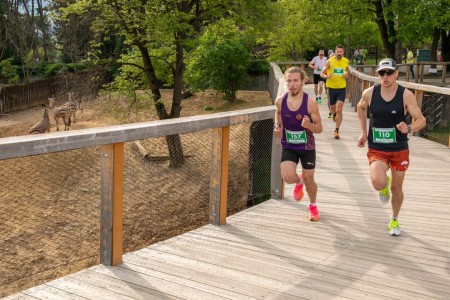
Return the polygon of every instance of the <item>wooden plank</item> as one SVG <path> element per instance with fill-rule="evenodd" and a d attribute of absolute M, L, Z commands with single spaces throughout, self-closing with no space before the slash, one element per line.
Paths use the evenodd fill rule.
<path fill-rule="evenodd" d="M 228 294 L 229 290 L 243 295 L 263 299 L 267 298 L 273 295 L 273 290 L 252 284 L 251 280 L 247 280 L 247 274 L 238 271 L 230 270 L 223 271 L 217 270 L 217 266 L 209 264 L 198 264 L 195 260 L 183 259 L 178 256 L 178 260 L 170 255 L 162 252 L 157 251 L 149 253 L 134 252 L 126 254 L 126 264 L 123 264 L 122 267 L 133 269 L 133 266 L 136 265 L 166 273 L 186 279 L 193 279 L 198 282 L 223 289 L 223 293 Z M 297 299 L 297 298 L 283 293 L 283 299 Z"/>
<path fill-rule="evenodd" d="M 35 300 L 38 298 L 33 297 L 23 293 L 18 293 L 7 297 L 1 298 L 4 300 Z"/>
<path fill-rule="evenodd" d="M 82 272 L 80 272 L 70 275 L 70 277 L 77 280 L 112 292 L 126 295 L 134 299 L 181 299 L 166 293 L 164 293 L 158 290 L 157 286 L 151 285 L 136 284 L 130 281 L 127 281 L 127 277 L 119 277 L 113 272 L 109 274 L 94 271 L 99 267 L 95 267 Z"/>
<path fill-rule="evenodd" d="M 98 300 L 104 299 L 105 300 L 115 299 L 124 300 L 129 300 L 134 299 L 125 295 L 107 290 L 106 289 L 97 287 L 91 284 L 87 284 L 69 277 L 65 277 L 47 283 L 46 285 L 50 286 L 57 289 L 63 290 L 67 292 L 87 299 Z"/>
<path fill-rule="evenodd" d="M 55 288 L 47 285 L 39 285 L 41 286 L 34 287 L 29 289 L 24 292 L 28 295 L 33 299 L 40 299 L 57 300 L 64 299 L 69 300 L 82 299 L 86 299 L 86 298 L 79 296 L 73 294 L 60 289 Z"/>
<path fill-rule="evenodd" d="M 274 278 L 268 274 L 260 271 L 260 267 L 252 265 L 250 270 L 245 268 L 244 266 L 249 266 L 248 263 L 243 263 L 239 266 L 235 266 L 231 267 L 232 261 L 228 264 L 223 262 L 228 259 L 220 257 L 201 258 L 199 255 L 192 253 L 193 255 L 188 254 L 185 256 L 180 253 L 170 253 L 173 254 L 172 258 L 184 257 L 194 261 L 195 266 L 201 269 L 205 268 L 205 266 L 210 265 L 220 274 L 225 277 L 230 276 L 230 273 L 240 279 L 244 284 L 249 283 L 260 288 L 268 289 L 273 291 L 272 296 L 283 298 L 284 294 L 290 297 L 297 297 L 297 299 L 342 299 L 343 296 L 322 292 L 310 287 L 305 287 L 298 284 L 293 284 L 283 278 Z M 144 249 L 140 251 L 153 252 L 156 250 L 150 249 Z M 186 260 L 182 260 L 183 264 L 189 262 Z"/>
<path fill-rule="evenodd" d="M 212 239 L 205 238 L 203 241 L 197 239 L 193 240 L 189 237 L 187 239 L 200 248 L 203 252 L 208 251 L 210 256 L 215 258 L 216 264 L 220 255 L 224 258 L 224 267 L 227 261 L 234 265 L 228 268 L 236 268 L 236 265 L 243 265 L 243 269 L 250 272 L 248 265 L 252 268 L 257 264 L 258 266 L 262 264 L 265 271 L 264 275 L 273 278 L 280 278 L 280 272 L 287 273 L 292 272 L 291 276 L 304 276 L 307 283 L 313 272 L 315 277 L 321 278 L 321 285 L 337 284 L 343 286 L 347 285 L 349 279 L 336 276 L 334 269 L 334 262 L 337 261 L 341 262 L 346 259 L 340 257 L 335 260 L 326 262 L 319 271 L 318 265 L 324 262 L 317 259 L 317 262 L 307 262 L 303 259 L 305 254 L 304 248 L 297 246 L 294 248 L 298 251 L 278 251 L 278 248 L 274 242 L 273 252 L 261 246 L 256 246 L 249 249 L 241 247 L 240 243 L 232 244 L 227 244 L 227 241 L 219 236 Z M 385 279 L 375 278 L 370 281 L 358 282 L 352 283 L 352 288 L 358 289 L 377 294 L 384 281 L 388 284 L 382 288 L 384 296 L 404 299 L 416 297 L 418 292 L 425 295 L 432 295 L 426 291 L 428 290 L 419 285 L 414 286 L 407 283 L 405 289 L 399 281 L 393 282 L 388 278 Z M 176 253 L 188 257 L 193 257 L 184 251 L 181 253 L 184 242 L 179 240 L 176 246 Z M 359 273 L 354 276 L 365 276 L 366 269 L 360 267 Z M 224 249 L 219 251 L 220 248 L 211 246 L 220 239 L 219 245 Z M 449 296 L 450 294 L 443 292 L 442 296 Z M 244 246 L 252 245 L 252 243 L 243 243 Z M 414 290 L 414 293 L 409 292 L 410 288 Z M 351 294 L 342 296 L 352 297 Z M 351 278 L 352 281 L 358 277 Z M 169 249 L 170 253 L 175 252 Z M 310 287 L 311 285 L 305 284 Z"/>
<path fill-rule="evenodd" d="M 117 267 L 113 269 L 105 266 L 97 266 L 99 267 L 92 268 L 91 271 L 114 278 L 120 279 L 120 281 L 127 282 L 146 287 L 151 287 L 167 295 L 179 297 L 183 299 L 190 299 L 194 300 L 201 299 L 233 299 L 233 297 L 226 295 L 220 295 L 224 292 L 211 287 L 202 286 L 190 280 L 189 284 L 183 284 L 183 280 L 174 276 L 170 276 L 166 274 L 140 269 L 139 272 L 135 272 L 127 268 Z"/>

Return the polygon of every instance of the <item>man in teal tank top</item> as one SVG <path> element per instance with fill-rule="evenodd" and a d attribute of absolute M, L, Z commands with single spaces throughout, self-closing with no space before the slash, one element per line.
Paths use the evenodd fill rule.
<path fill-rule="evenodd" d="M 409 165 L 408 135 L 423 128 L 426 124 L 426 120 L 416 102 L 414 94 L 397 83 L 398 69 L 394 60 L 388 58 L 380 61 L 377 70 L 380 83 L 363 91 L 362 98 L 358 104 L 357 108 L 359 120 L 362 132 L 358 140 L 358 147 L 364 147 L 368 140 L 368 156 L 370 167 L 370 175 L 373 187 L 379 192 L 379 199 L 384 204 L 388 203 L 392 191 L 392 213 L 389 225 L 389 234 L 397 237 L 401 232 L 398 220 L 398 216 L 403 202 L 403 184 L 406 171 Z M 406 124 L 406 116 L 408 112 L 415 121 L 411 124 Z M 369 132 L 367 128 L 367 108 L 369 112 Z M 391 176 L 387 176 L 387 171 L 391 168 Z"/>
<path fill-rule="evenodd" d="M 309 220 L 316 221 L 320 219 L 316 203 L 317 191 L 317 184 L 315 183 L 314 176 L 316 156 L 314 133 L 322 133 L 322 125 L 318 106 L 315 100 L 304 93 L 303 88 L 306 78 L 305 72 L 298 67 L 291 67 L 285 71 L 285 77 L 287 84 L 288 92 L 284 95 L 278 98 L 275 103 L 276 107 L 274 122 L 274 132 L 277 137 L 281 138 L 282 149 L 281 162 L 281 174 L 284 181 L 289 184 L 296 184 L 294 188 L 294 200 L 299 201 L 303 198 L 303 186 L 305 183 L 310 202 L 309 209 Z M 300 160 L 302 167 L 302 175 L 297 175 L 297 167 Z"/>

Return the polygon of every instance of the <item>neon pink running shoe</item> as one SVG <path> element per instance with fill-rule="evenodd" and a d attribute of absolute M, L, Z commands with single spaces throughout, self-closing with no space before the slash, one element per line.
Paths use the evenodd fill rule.
<path fill-rule="evenodd" d="M 304 182 L 303 175 L 299 175 L 301 182 L 295 185 L 293 194 L 296 201 L 301 201 L 304 195 L 303 188 Z"/>
<path fill-rule="evenodd" d="M 310 204 L 309 207 L 309 220 L 312 221 L 318 221 L 320 220 L 320 216 L 319 215 L 317 206 L 315 205 Z"/>

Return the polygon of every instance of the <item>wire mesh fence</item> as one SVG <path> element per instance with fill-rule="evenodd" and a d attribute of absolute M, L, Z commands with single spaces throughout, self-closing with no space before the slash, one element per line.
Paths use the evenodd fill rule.
<path fill-rule="evenodd" d="M 101 183 L 100 146 L 20 158 L 0 160 L 0 181 L 2 185 L 0 192 L 0 255 L 0 296 L 4 296 L 99 263 L 100 239 L 100 215 Z M 185 158 L 183 165 L 171 167 L 171 157 L 165 137 L 126 142 L 124 146 L 123 237 L 124 252 L 130 252 L 208 224 L 208 212 L 211 170 L 211 130 L 203 130 L 179 135 L 182 147 L 178 149 Z M 230 126 L 228 196 L 228 216 L 270 197 L 270 167 L 272 135 L 272 120 Z M 259 146 L 264 144 L 266 150 L 262 151 Z M 255 134 L 254 127 L 260 127 Z M 259 201 L 254 201 L 256 193 Z"/>
<path fill-rule="evenodd" d="M 439 94 L 435 93 L 424 93 L 423 101 L 422 106 L 422 112 L 427 120 L 427 126 L 420 131 L 420 135 L 434 141 L 444 145 L 450 145 L 450 95 Z"/>
<path fill-rule="evenodd" d="M 81 269 L 98 261 L 99 241 L 100 168 L 97 148 L 76 150 L 0 161 L 0 181 L 2 185 L 0 192 L 0 261 L 0 295 L 4 296 L 9 292 L 53 278 L 59 274 L 64 274 L 76 269 Z"/>

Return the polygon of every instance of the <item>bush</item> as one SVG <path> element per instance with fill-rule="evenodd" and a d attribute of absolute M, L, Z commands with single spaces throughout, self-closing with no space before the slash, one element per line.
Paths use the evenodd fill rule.
<path fill-rule="evenodd" d="M 269 73 L 269 68 L 270 70 L 269 64 L 270 63 L 265 60 L 251 60 L 247 68 L 247 73 L 250 74 L 254 75 L 267 74 Z"/>
<path fill-rule="evenodd" d="M 0 62 L 0 81 L 4 82 L 8 84 L 18 84 L 20 81 L 19 75 L 18 75 L 16 66 L 13 63 L 14 58 L 9 58 Z"/>
<path fill-rule="evenodd" d="M 245 38 L 234 23 L 229 20 L 222 20 L 208 28 L 204 34 L 200 39 L 199 45 L 189 58 L 185 77 L 187 84 L 195 90 L 200 89 L 212 88 L 221 92 L 228 101 L 234 101 L 236 97 L 236 92 L 243 84 L 247 77 L 247 69 L 250 59 L 250 54 L 248 50 L 245 46 Z"/>
<path fill-rule="evenodd" d="M 45 66 L 44 72 L 44 76 L 49 77 L 54 76 L 58 74 L 64 73 L 64 71 L 67 71 L 67 67 L 66 64 L 62 63 L 57 63 L 53 64 L 49 64 Z"/>

